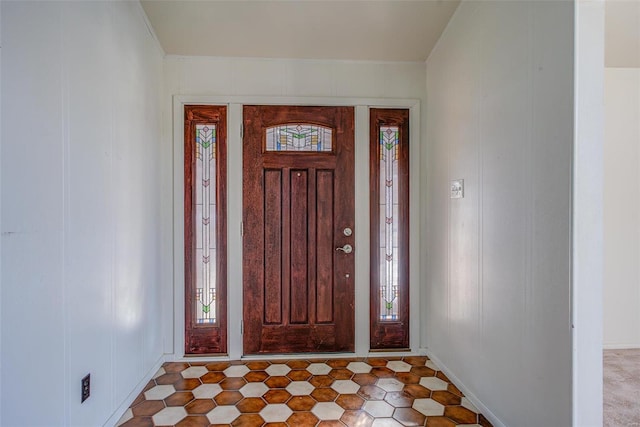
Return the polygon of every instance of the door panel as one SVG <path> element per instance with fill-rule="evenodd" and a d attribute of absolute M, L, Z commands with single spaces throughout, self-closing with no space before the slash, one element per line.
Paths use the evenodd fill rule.
<path fill-rule="evenodd" d="M 345 236 L 342 230 L 347 227 L 354 229 L 354 111 L 351 107 L 244 106 L 243 186 L 244 223 L 243 257 L 244 291 L 244 354 L 270 353 L 354 351 L 354 255 L 335 249 L 354 242 L 354 236 Z M 274 137 L 273 127 L 284 124 L 288 126 Z M 305 127 L 307 123 L 318 127 Z"/>

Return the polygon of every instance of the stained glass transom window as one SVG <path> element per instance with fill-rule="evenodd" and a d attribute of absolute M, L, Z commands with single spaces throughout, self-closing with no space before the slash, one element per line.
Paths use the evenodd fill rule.
<path fill-rule="evenodd" d="M 380 258 L 380 320 L 385 321 L 393 321 L 398 319 L 399 306 L 398 291 L 398 233 L 399 213 L 398 168 L 399 126 L 381 126 L 379 134 L 380 154 L 380 231 Z"/>
<path fill-rule="evenodd" d="M 314 152 L 332 152 L 332 128 L 309 124 L 287 124 L 268 128 L 266 131 L 266 151 L 291 151 Z"/>
<path fill-rule="evenodd" d="M 196 290 L 195 294 L 196 316 L 196 324 L 216 324 L 216 259 L 216 187 L 216 124 L 197 124 L 196 128 L 195 149 L 195 180 L 194 184 L 195 216 L 194 220 L 196 243 L 195 257 L 196 269 Z"/>

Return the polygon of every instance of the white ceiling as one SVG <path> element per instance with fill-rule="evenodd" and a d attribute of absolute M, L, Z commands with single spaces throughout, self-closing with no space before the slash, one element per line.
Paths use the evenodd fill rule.
<path fill-rule="evenodd" d="M 429 0 L 411 1 L 389 0 L 366 1 L 361 0 L 245 1 L 142 0 L 142 5 L 166 54 L 182 55 L 283 58 L 370 60 L 391 61 L 425 61 L 458 5 L 460 0 Z"/>
<path fill-rule="evenodd" d="M 607 0 L 605 7 L 605 62 L 607 67 L 640 67 L 640 0 Z"/>

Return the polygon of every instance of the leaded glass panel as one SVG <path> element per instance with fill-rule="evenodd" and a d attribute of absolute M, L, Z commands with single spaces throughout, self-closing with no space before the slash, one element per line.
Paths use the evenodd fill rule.
<path fill-rule="evenodd" d="M 197 124 L 196 128 L 195 149 L 195 180 L 194 184 L 195 198 L 194 220 L 196 240 L 195 260 L 196 264 L 196 290 L 195 295 L 196 317 L 196 324 L 216 324 L 216 301 L 216 189 L 216 126 L 212 124 Z"/>
<path fill-rule="evenodd" d="M 284 151 L 319 152 L 332 152 L 332 129 L 326 127 L 310 124 L 287 124 L 268 128 L 266 131 L 266 151 Z"/>
<path fill-rule="evenodd" d="M 399 306 L 398 291 L 398 233 L 399 211 L 398 170 L 399 126 L 381 126 L 379 135 L 380 153 L 380 249 L 380 321 L 393 321 L 398 319 Z"/>

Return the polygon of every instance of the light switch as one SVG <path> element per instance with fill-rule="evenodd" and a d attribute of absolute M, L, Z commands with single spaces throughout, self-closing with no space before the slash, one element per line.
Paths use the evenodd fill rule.
<path fill-rule="evenodd" d="M 457 180 L 453 180 L 451 181 L 450 192 L 450 197 L 451 199 L 455 199 L 464 198 L 464 181 L 463 179 L 459 179 Z"/>

